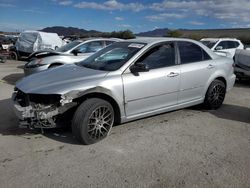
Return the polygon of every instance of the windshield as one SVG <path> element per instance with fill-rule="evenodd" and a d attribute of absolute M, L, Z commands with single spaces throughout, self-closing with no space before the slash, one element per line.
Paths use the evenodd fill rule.
<path fill-rule="evenodd" d="M 212 47 L 213 49 L 213 46 L 218 42 L 216 41 L 201 41 L 204 45 L 211 49 Z"/>
<path fill-rule="evenodd" d="M 61 47 L 56 50 L 58 52 L 65 52 L 70 50 L 81 43 L 80 41 L 73 41 Z"/>
<path fill-rule="evenodd" d="M 101 50 L 83 61 L 79 63 L 77 63 L 77 65 L 82 66 L 93 69 L 100 70 L 110 71 L 114 71 L 118 69 L 123 65 L 140 50 L 146 45 L 143 43 L 122 42 L 117 42 Z"/>

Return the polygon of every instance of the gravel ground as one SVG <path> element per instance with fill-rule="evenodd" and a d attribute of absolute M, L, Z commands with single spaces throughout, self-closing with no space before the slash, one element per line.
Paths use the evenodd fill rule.
<path fill-rule="evenodd" d="M 163 114 L 113 127 L 111 135 L 102 142 L 89 146 L 79 145 L 69 130 L 49 130 L 43 135 L 38 131 L 31 131 L 17 128 L 17 119 L 12 111 L 10 98 L 15 82 L 23 76 L 21 67 L 25 63 L 16 61 L 8 61 L 4 64 L 0 64 L 0 175 L 1 187 L 19 188 L 38 187 L 105 187 L 109 188 L 116 187 L 192 187 L 225 187 L 250 188 L 250 82 L 246 81 L 236 84 L 232 91 L 228 93 L 224 104 L 218 111 L 205 111 L 199 107 L 194 107 Z"/>

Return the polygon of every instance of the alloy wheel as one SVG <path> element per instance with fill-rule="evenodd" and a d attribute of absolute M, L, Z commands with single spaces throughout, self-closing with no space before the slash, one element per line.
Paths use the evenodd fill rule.
<path fill-rule="evenodd" d="M 99 140 L 107 136 L 107 135 L 111 129 L 114 121 L 114 116 L 110 108 L 106 106 L 100 106 L 93 110 L 93 111 L 90 116 L 88 122 L 88 134 L 92 139 Z"/>
<path fill-rule="evenodd" d="M 209 102 L 214 106 L 218 106 L 222 104 L 224 100 L 225 96 L 225 87 L 222 87 L 224 86 L 217 84 L 219 85 L 215 85 L 212 89 L 212 90 L 209 95 L 208 98 Z"/>

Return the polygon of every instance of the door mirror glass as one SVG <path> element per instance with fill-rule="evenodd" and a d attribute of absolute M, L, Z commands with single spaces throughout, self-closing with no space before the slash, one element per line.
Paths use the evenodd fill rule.
<path fill-rule="evenodd" d="M 130 67 L 130 71 L 133 73 L 144 72 L 148 72 L 149 70 L 148 66 L 145 64 L 141 62 L 138 62 L 136 63 Z"/>
<path fill-rule="evenodd" d="M 81 53 L 79 49 L 74 49 L 74 51 L 73 49 L 71 53 L 75 55 L 76 56 L 79 54 L 77 53 Z"/>

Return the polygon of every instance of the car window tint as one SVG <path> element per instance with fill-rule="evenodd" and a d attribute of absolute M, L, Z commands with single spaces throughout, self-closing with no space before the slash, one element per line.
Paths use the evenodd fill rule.
<path fill-rule="evenodd" d="M 195 62 L 202 61 L 203 59 L 203 49 L 199 46 L 193 43 L 189 42 L 178 42 L 178 46 L 180 55 L 181 63 L 183 64 Z"/>
<path fill-rule="evenodd" d="M 103 42 L 101 41 L 96 41 L 88 43 L 88 47 L 87 48 L 86 53 L 91 53 L 96 52 L 103 48 Z"/>
<path fill-rule="evenodd" d="M 87 47 L 88 44 L 84 43 L 86 44 L 83 44 L 76 48 L 78 49 L 75 49 L 81 53 L 86 53 Z"/>
<path fill-rule="evenodd" d="M 230 49 L 235 48 L 235 44 L 234 41 L 227 41 L 227 45 L 228 49 Z"/>
<path fill-rule="evenodd" d="M 210 60 L 211 58 L 205 50 L 202 50 L 203 56 L 203 60 Z"/>
<path fill-rule="evenodd" d="M 227 41 L 224 41 L 220 42 L 217 46 L 217 47 L 220 46 L 223 48 L 221 49 L 228 49 L 228 42 Z"/>
<path fill-rule="evenodd" d="M 239 47 L 240 43 L 239 45 L 239 42 L 234 42 L 235 44 L 235 48 Z"/>
<path fill-rule="evenodd" d="M 162 44 L 153 48 L 144 54 L 137 62 L 141 62 L 146 64 L 147 65 L 149 69 L 153 69 L 165 67 L 175 65 L 175 52 L 174 43 L 166 43 Z"/>

